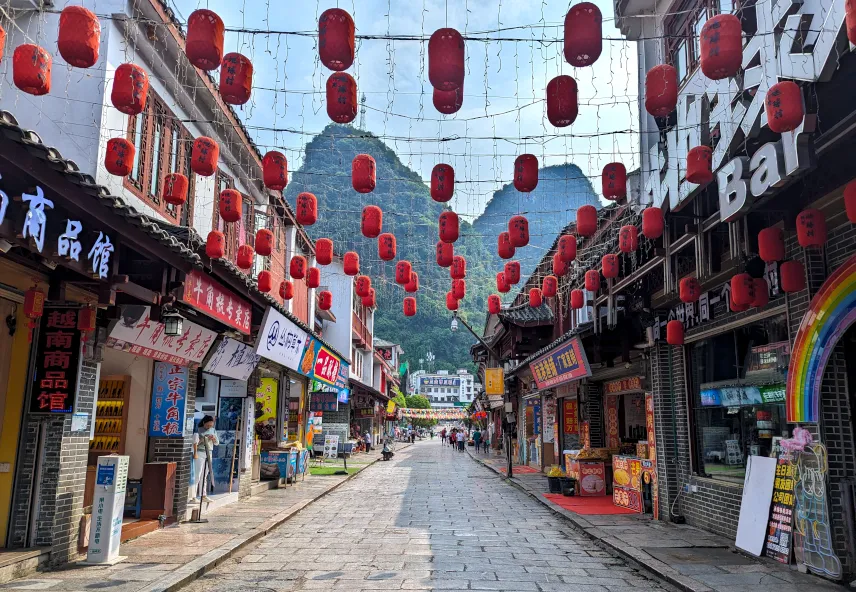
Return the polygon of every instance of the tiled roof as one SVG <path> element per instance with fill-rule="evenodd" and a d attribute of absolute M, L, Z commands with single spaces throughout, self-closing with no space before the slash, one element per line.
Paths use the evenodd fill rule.
<path fill-rule="evenodd" d="M 550 307 L 543 303 L 538 307 L 532 307 L 527 303 L 502 310 L 499 314 L 500 319 L 518 325 L 534 325 L 552 323 L 554 319 L 553 313 Z"/>

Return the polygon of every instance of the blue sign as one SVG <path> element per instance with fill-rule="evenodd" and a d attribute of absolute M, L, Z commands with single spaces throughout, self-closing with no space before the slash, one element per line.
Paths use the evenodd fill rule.
<path fill-rule="evenodd" d="M 115 464 L 109 464 L 103 465 L 99 464 L 97 468 L 96 485 L 105 486 L 111 486 L 114 484 L 115 476 Z"/>
<path fill-rule="evenodd" d="M 162 362 L 156 362 L 154 368 L 153 389 L 152 393 L 149 432 L 149 437 L 165 437 L 178 438 L 182 437 L 185 423 L 187 385 L 188 381 L 188 367 Z"/>

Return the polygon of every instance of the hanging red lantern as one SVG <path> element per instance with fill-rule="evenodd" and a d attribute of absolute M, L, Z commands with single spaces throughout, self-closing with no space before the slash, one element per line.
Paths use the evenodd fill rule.
<path fill-rule="evenodd" d="M 602 273 L 605 278 L 610 279 L 614 279 L 618 277 L 620 268 L 620 264 L 618 256 L 614 254 L 607 254 L 602 259 Z"/>
<path fill-rule="evenodd" d="M 856 181 L 852 181 L 844 188 L 844 200 L 847 217 L 851 224 L 856 224 Z M 853 5 L 856 5 L 855 1 Z"/>
<path fill-rule="evenodd" d="M 242 105 L 248 102 L 251 95 L 253 71 L 253 65 L 248 58 L 239 53 L 234 52 L 224 55 L 220 71 L 220 90 L 223 101 L 235 105 Z"/>
<path fill-rule="evenodd" d="M 694 277 L 685 277 L 680 280 L 679 287 L 679 294 L 680 300 L 684 303 L 690 303 L 698 301 L 701 294 L 701 286 L 699 280 Z"/>
<path fill-rule="evenodd" d="M 515 248 L 525 247 L 529 242 L 529 232 L 528 221 L 524 216 L 516 215 L 509 220 L 508 227 L 508 232 L 511 243 Z"/>
<path fill-rule="evenodd" d="M 806 279 L 803 265 L 799 261 L 791 260 L 782 263 L 780 267 L 780 277 L 782 290 L 787 293 L 792 293 L 804 290 L 806 286 Z"/>
<path fill-rule="evenodd" d="M 306 282 L 307 288 L 311 289 L 315 289 L 319 287 L 321 278 L 321 273 L 319 267 L 312 266 L 308 267 L 306 275 Z"/>
<path fill-rule="evenodd" d="M 185 51 L 189 61 L 196 67 L 205 71 L 210 71 L 218 68 L 221 64 L 223 56 L 225 29 L 223 21 L 215 12 L 205 9 L 200 9 L 192 12 L 188 18 Z"/>
<path fill-rule="evenodd" d="M 165 176 L 163 186 L 163 200 L 169 204 L 179 206 L 186 202 L 189 188 L 189 183 L 187 177 L 179 173 L 171 173 Z"/>
<path fill-rule="evenodd" d="M 194 140 L 191 152 L 191 168 L 193 172 L 199 175 L 208 177 L 213 175 L 217 169 L 219 154 L 219 145 L 211 138 L 202 136 Z"/>
<path fill-rule="evenodd" d="M 444 91 L 451 91 L 462 87 L 464 83 L 465 71 L 465 46 L 463 37 L 457 30 L 450 28 L 441 28 L 434 32 L 429 39 L 428 48 L 429 81 L 434 88 Z"/>
<path fill-rule="evenodd" d="M 13 55 L 13 83 L 22 91 L 37 96 L 41 96 L 50 92 L 51 82 L 52 57 L 45 49 L 33 44 L 22 44 L 15 48 Z"/>
<path fill-rule="evenodd" d="M 597 209 L 591 205 L 583 205 L 577 209 L 576 229 L 579 234 L 585 237 L 591 237 L 597 232 Z"/>
<path fill-rule="evenodd" d="M 505 263 L 504 269 L 505 281 L 509 286 L 515 285 L 520 282 L 521 270 L 520 263 L 517 261 L 510 261 Z"/>
<path fill-rule="evenodd" d="M 626 184 L 627 178 L 626 167 L 621 163 L 614 162 L 608 164 L 603 168 L 602 175 L 602 193 L 607 200 L 615 200 L 624 199 L 627 195 L 627 189 Z"/>
<path fill-rule="evenodd" d="M 360 193 L 370 193 L 376 188 L 376 164 L 374 158 L 367 154 L 359 154 L 352 160 L 352 185 L 355 190 Z"/>
<path fill-rule="evenodd" d="M 355 276 L 359 274 L 360 268 L 359 256 L 357 252 L 349 251 L 343 255 L 343 261 L 344 273 L 348 276 Z"/>
<path fill-rule="evenodd" d="M 552 271 L 555 276 L 561 277 L 565 275 L 568 271 L 568 263 L 562 260 L 560 255 L 558 252 L 553 255 L 552 262 Z"/>
<path fill-rule="evenodd" d="M 514 257 L 515 253 L 515 248 L 512 242 L 508 231 L 503 231 L 498 236 L 497 252 L 500 258 L 505 259 L 510 259 Z"/>
<path fill-rule="evenodd" d="M 552 275 L 546 275 L 543 280 L 541 290 L 544 298 L 551 298 L 556 296 L 558 289 L 558 278 Z"/>
<path fill-rule="evenodd" d="M 463 279 L 454 279 L 452 282 L 452 292 L 457 301 L 463 300 L 466 294 L 466 281 Z"/>
<path fill-rule="evenodd" d="M 329 265 L 332 263 L 334 248 L 333 241 L 328 238 L 318 238 L 315 243 L 316 259 L 317 264 L 322 265 Z"/>
<path fill-rule="evenodd" d="M 363 235 L 368 238 L 377 238 L 380 234 L 382 230 L 383 213 L 380 207 L 374 205 L 370 205 L 363 208 L 361 220 L 361 231 Z"/>
<path fill-rule="evenodd" d="M 442 203 L 448 202 L 452 198 L 454 191 L 454 170 L 452 166 L 445 164 L 436 164 L 432 170 L 431 177 L 430 194 L 433 200 Z"/>
<path fill-rule="evenodd" d="M 541 289 L 537 288 L 531 288 L 529 291 L 529 306 L 535 308 L 542 306 L 542 294 Z"/>
<path fill-rule="evenodd" d="M 433 103 L 438 112 L 448 115 L 454 114 L 461 108 L 463 101 L 463 86 L 450 91 L 445 91 L 433 88 Z"/>
<path fill-rule="evenodd" d="M 748 304 L 737 304 L 733 299 L 733 294 L 729 304 L 730 311 L 735 312 L 742 312 L 748 310 L 750 305 Z"/>
<path fill-rule="evenodd" d="M 575 260 L 577 255 L 577 241 L 576 236 L 572 234 L 560 236 L 557 247 L 557 253 L 560 259 L 565 263 L 569 263 Z"/>
<path fill-rule="evenodd" d="M 264 270 L 258 274 L 257 281 L 257 286 L 260 292 L 265 293 L 271 292 L 273 279 L 270 271 Z"/>
<path fill-rule="evenodd" d="M 364 298 L 368 297 L 371 286 L 371 281 L 369 277 L 364 275 L 361 275 L 356 278 L 355 283 L 355 292 L 360 298 Z"/>
<path fill-rule="evenodd" d="M 296 199 L 296 218 L 298 223 L 304 226 L 310 226 L 316 223 L 317 219 L 317 199 L 314 194 L 307 192 L 301 192 Z"/>
<path fill-rule="evenodd" d="M 378 238 L 378 253 L 380 258 L 385 261 L 390 261 L 394 259 L 396 255 L 396 237 L 391 233 L 383 233 Z"/>
<path fill-rule="evenodd" d="M 241 204 L 242 206 L 242 199 L 241 195 L 237 190 L 231 189 L 225 189 L 220 193 L 219 200 L 219 214 L 222 220 L 227 223 L 232 223 L 240 221 L 242 217 Z"/>
<path fill-rule="evenodd" d="M 444 268 L 450 267 L 453 264 L 454 250 L 452 243 L 446 243 L 442 241 L 438 241 L 435 247 L 437 265 Z"/>
<path fill-rule="evenodd" d="M 783 233 L 782 229 L 775 227 L 769 227 L 761 230 L 758 234 L 759 256 L 765 262 L 769 263 L 782 260 L 785 256 L 785 249 Z"/>
<path fill-rule="evenodd" d="M 353 78 L 345 72 L 336 72 L 329 77 L 326 84 L 326 106 L 328 115 L 332 121 L 342 124 L 350 123 L 355 119 L 357 112 L 357 85 Z"/>
<path fill-rule="evenodd" d="M 856 44 L 856 4 L 851 0 L 846 0 L 844 4 L 846 32 L 848 40 L 851 44 Z"/>
<path fill-rule="evenodd" d="M 285 280 L 281 282 L 279 289 L 279 294 L 282 299 L 286 301 L 292 299 L 294 294 L 294 290 L 292 282 L 288 280 Z"/>
<path fill-rule="evenodd" d="M 236 259 L 236 263 L 239 268 L 246 271 L 252 268 L 255 253 L 254 252 L 253 247 L 248 244 L 245 244 L 238 247 Z"/>
<path fill-rule="evenodd" d="M 551 124 L 557 127 L 565 127 L 571 125 L 578 116 L 578 91 L 575 79 L 567 75 L 560 75 L 550 80 L 547 85 L 546 91 L 547 117 Z"/>
<path fill-rule="evenodd" d="M 619 231 L 619 250 L 624 253 L 630 253 L 636 251 L 638 248 L 638 231 L 636 226 L 632 225 L 624 225 Z"/>
<path fill-rule="evenodd" d="M 339 72 L 348 69 L 353 63 L 355 55 L 355 24 L 350 14 L 341 8 L 331 8 L 323 12 L 319 19 L 319 31 L 318 44 L 320 60 L 325 66 L 331 70 Z"/>
<path fill-rule="evenodd" d="M 415 316 L 417 312 L 417 305 L 416 298 L 412 297 L 405 297 L 403 303 L 403 311 L 405 316 L 410 317 Z"/>
<path fill-rule="evenodd" d="M 664 216 L 661 208 L 650 206 L 642 211 L 642 232 L 644 236 L 650 240 L 656 239 L 662 236 L 664 231 Z"/>
<path fill-rule="evenodd" d="M 458 310 L 458 302 L 455 298 L 451 291 L 446 293 L 446 306 L 449 311 L 454 311 Z"/>
<path fill-rule="evenodd" d="M 647 72 L 645 84 L 645 107 L 647 112 L 654 117 L 667 117 L 676 109 L 678 94 L 678 78 L 677 71 L 672 65 L 662 64 L 653 67 Z"/>
<path fill-rule="evenodd" d="M 5 29 L 1 26 L 0 27 L 0 60 L 1 60 L 4 54 L 5 43 L 6 37 L 6 33 Z"/>
<path fill-rule="evenodd" d="M 514 178 L 513 183 L 516 189 L 521 192 L 531 192 L 537 187 L 538 181 L 538 162 L 537 157 L 531 154 L 522 154 L 517 157 L 514 164 Z"/>
<path fill-rule="evenodd" d="M 570 304 L 572 309 L 577 310 L 582 309 L 585 305 L 585 294 L 583 290 L 579 289 L 575 289 L 571 291 L 570 300 Z"/>
<path fill-rule="evenodd" d="M 501 301 L 500 297 L 496 294 L 489 295 L 487 300 L 488 306 L 488 310 L 489 314 L 499 314 L 501 310 Z"/>
<path fill-rule="evenodd" d="M 467 263 L 465 257 L 456 254 L 453 258 L 452 264 L 450 268 L 450 277 L 453 279 L 464 279 L 466 276 L 466 265 Z"/>
<path fill-rule="evenodd" d="M 376 292 L 374 288 L 370 288 L 367 296 L 361 298 L 361 302 L 364 307 L 371 308 L 376 308 Z"/>
<path fill-rule="evenodd" d="M 765 108 L 769 129 L 775 133 L 785 133 L 797 129 L 802 122 L 805 114 L 805 109 L 801 89 L 797 83 L 789 80 L 776 83 L 768 89 L 765 100 Z"/>
<path fill-rule="evenodd" d="M 820 210 L 814 209 L 805 209 L 798 214 L 797 219 L 797 236 L 799 244 L 804 248 L 822 248 L 827 240 L 827 229 L 824 215 Z"/>
<path fill-rule="evenodd" d="M 286 186 L 288 182 L 287 158 L 281 152 L 275 151 L 268 151 L 262 159 L 263 173 L 263 182 L 266 187 L 272 190 L 279 191 L 283 190 Z"/>
<path fill-rule="evenodd" d="M 419 277 L 417 272 L 411 270 L 410 279 L 405 285 L 405 291 L 408 293 L 414 293 L 418 292 L 419 286 Z"/>
<path fill-rule="evenodd" d="M 599 290 L 601 281 L 600 278 L 600 273 L 596 270 L 590 270 L 585 273 L 584 280 L 585 289 L 592 292 L 596 292 Z"/>
<path fill-rule="evenodd" d="M 93 12 L 81 6 L 72 5 L 64 8 L 60 14 L 57 44 L 59 52 L 63 59 L 72 66 L 82 68 L 89 68 L 97 62 L 99 53 L 101 29 L 99 20 Z"/>
<path fill-rule="evenodd" d="M 753 279 L 755 296 L 750 305 L 756 308 L 761 308 L 767 305 L 769 301 L 769 288 L 765 279 L 759 278 Z"/>
<path fill-rule="evenodd" d="M 93 306 L 84 306 L 79 310 L 77 324 L 77 329 L 82 333 L 81 338 L 84 342 L 88 340 L 88 334 L 96 329 L 97 321 L 97 308 Z"/>
<path fill-rule="evenodd" d="M 319 291 L 318 298 L 318 306 L 320 310 L 324 311 L 328 311 L 331 309 L 333 302 L 333 296 L 331 292 L 327 290 Z"/>
<path fill-rule="evenodd" d="M 219 259 L 225 257 L 225 236 L 222 232 L 215 230 L 208 233 L 206 244 L 206 255 L 211 259 Z"/>
<path fill-rule="evenodd" d="M 148 76 L 142 68 L 134 64 L 124 63 L 115 70 L 111 94 L 111 102 L 118 111 L 131 116 L 140 114 L 145 109 L 149 86 Z"/>
<path fill-rule="evenodd" d="M 597 6 L 589 2 L 584 2 L 571 7 L 566 15 L 564 23 L 564 55 L 567 62 L 576 67 L 583 67 L 592 65 L 599 57 L 602 51 L 602 17 L 601 12 Z"/>
<path fill-rule="evenodd" d="M 672 320 L 667 323 L 666 330 L 666 340 L 669 345 L 678 346 L 684 345 L 684 327 L 680 320 Z"/>
<path fill-rule="evenodd" d="M 753 278 L 747 273 L 741 273 L 732 277 L 731 282 L 731 298 L 733 302 L 739 306 L 749 306 L 755 297 Z"/>
<path fill-rule="evenodd" d="M 294 255 L 291 259 L 289 265 L 289 275 L 294 279 L 302 279 L 306 277 L 307 261 L 305 257 L 301 255 Z"/>
<path fill-rule="evenodd" d="M 440 215 L 438 228 L 440 241 L 447 243 L 454 243 L 459 237 L 459 219 L 456 213 L 450 210 L 446 210 Z"/>
<path fill-rule="evenodd" d="M 736 16 L 731 14 L 720 14 L 707 20 L 702 28 L 700 39 L 700 61 L 701 69 L 705 76 L 712 80 L 718 80 L 735 76 L 742 65 L 743 49 L 742 31 L 740 19 Z"/>
<path fill-rule="evenodd" d="M 135 148 L 133 144 L 124 138 L 113 138 L 108 141 L 104 162 L 105 167 L 110 174 L 122 177 L 129 175 L 132 172 L 135 159 Z"/>
<path fill-rule="evenodd" d="M 496 283 L 497 291 L 501 293 L 508 293 L 510 290 L 510 284 L 507 282 L 506 277 L 504 272 L 498 272 L 496 275 Z"/>
<path fill-rule="evenodd" d="M 44 292 L 37 287 L 33 286 L 25 292 L 25 296 L 23 308 L 25 316 L 29 319 L 28 326 L 28 341 L 32 342 L 32 331 L 39 325 L 39 319 L 43 316 L 44 312 L 45 296 Z"/>
<path fill-rule="evenodd" d="M 712 163 L 712 151 L 710 147 L 706 146 L 697 146 L 689 150 L 687 157 L 687 161 L 685 177 L 688 182 L 700 185 L 705 185 L 713 180 Z"/>
<path fill-rule="evenodd" d="M 398 284 L 403 286 L 409 284 L 413 270 L 410 262 L 406 260 L 401 260 L 397 262 L 395 270 L 395 282 Z"/>
<path fill-rule="evenodd" d="M 255 250 L 258 255 L 264 257 L 269 257 L 272 253 L 274 249 L 274 235 L 272 231 L 266 228 L 262 228 L 257 231 L 255 238 Z"/>

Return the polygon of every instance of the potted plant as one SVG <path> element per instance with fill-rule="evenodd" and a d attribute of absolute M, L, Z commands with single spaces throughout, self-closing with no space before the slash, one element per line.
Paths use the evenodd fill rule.
<path fill-rule="evenodd" d="M 553 493 L 557 494 L 561 493 L 561 480 L 565 475 L 561 468 L 553 465 L 547 474 L 549 493 Z"/>

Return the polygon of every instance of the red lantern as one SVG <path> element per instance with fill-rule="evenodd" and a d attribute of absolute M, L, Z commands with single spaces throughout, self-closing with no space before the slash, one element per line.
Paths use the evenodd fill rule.
<path fill-rule="evenodd" d="M 505 263 L 504 269 L 505 281 L 509 286 L 515 285 L 520 282 L 521 269 L 519 261 L 510 261 Z"/>
<path fill-rule="evenodd" d="M 459 301 L 465 298 L 466 292 L 466 281 L 463 279 L 454 279 L 452 282 L 452 292 L 455 298 Z"/>
<path fill-rule="evenodd" d="M 465 70 L 464 66 L 465 60 L 465 46 L 463 37 L 457 30 L 450 28 L 441 28 L 434 32 L 429 39 L 428 47 L 429 81 L 434 88 L 444 91 L 451 91 L 462 87 L 464 83 Z"/>
<path fill-rule="evenodd" d="M 799 261 L 791 260 L 782 263 L 780 267 L 780 277 L 782 290 L 787 293 L 792 293 L 804 290 L 806 286 L 806 279 L 803 265 Z"/>
<path fill-rule="evenodd" d="M 321 275 L 319 267 L 312 266 L 308 268 L 306 276 L 306 282 L 307 288 L 312 289 L 317 289 L 320 285 Z"/>
<path fill-rule="evenodd" d="M 638 248 L 638 231 L 636 226 L 632 225 L 624 225 L 619 231 L 619 250 L 624 253 L 630 253 L 636 251 Z"/>
<path fill-rule="evenodd" d="M 138 115 L 145 109 L 149 85 L 148 77 L 144 70 L 137 65 L 125 63 L 119 66 L 115 71 L 111 93 L 111 101 L 115 108 L 126 115 Z"/>
<path fill-rule="evenodd" d="M 720 14 L 707 20 L 702 28 L 700 39 L 700 63 L 702 72 L 711 80 L 718 80 L 735 76 L 742 65 L 743 48 L 741 23 L 739 18 L 731 14 Z"/>
<path fill-rule="evenodd" d="M 21 91 L 37 96 L 45 95 L 50 92 L 51 84 L 51 77 L 52 57 L 45 49 L 33 44 L 21 44 L 14 50 L 13 59 L 13 82 Z"/>
<path fill-rule="evenodd" d="M 250 99 L 252 86 L 253 66 L 249 58 L 235 52 L 224 55 L 220 72 L 220 91 L 224 102 L 235 105 L 243 105 Z"/>
<path fill-rule="evenodd" d="M 538 288 L 531 288 L 529 292 L 529 306 L 535 308 L 542 306 L 542 291 Z"/>
<path fill-rule="evenodd" d="M 219 214 L 223 221 L 227 223 L 232 223 L 240 221 L 242 217 L 241 204 L 242 206 L 242 199 L 241 195 L 237 190 L 231 189 L 225 189 L 220 193 L 219 200 Z"/>
<path fill-rule="evenodd" d="M 759 255 L 762 260 L 768 263 L 784 259 L 785 255 L 785 247 L 782 229 L 775 227 L 769 227 L 761 230 L 758 235 Z"/>
<path fill-rule="evenodd" d="M 499 296 L 495 294 L 490 294 L 487 301 L 489 314 L 498 314 L 501 310 L 501 300 Z"/>
<path fill-rule="evenodd" d="M 288 182 L 287 158 L 283 154 L 277 151 L 268 151 L 262 159 L 263 171 L 263 182 L 266 187 L 272 190 L 279 191 L 285 188 Z"/>
<path fill-rule="evenodd" d="M 672 320 L 667 323 L 666 330 L 666 340 L 669 345 L 679 346 L 684 344 L 684 327 L 680 320 Z"/>
<path fill-rule="evenodd" d="M 699 280 L 694 277 L 685 277 L 680 280 L 679 287 L 679 296 L 681 301 L 685 303 L 697 302 L 701 294 L 701 286 Z"/>
<path fill-rule="evenodd" d="M 678 90 L 678 81 L 677 70 L 669 64 L 661 64 L 650 69 L 646 74 L 645 91 L 645 107 L 647 112 L 654 117 L 668 117 L 675 109 L 677 104 Z"/>
<path fill-rule="evenodd" d="M 664 216 L 661 208 L 651 206 L 642 211 L 642 232 L 645 237 L 651 240 L 656 239 L 662 236 L 664 231 Z"/>
<path fill-rule="evenodd" d="M 516 158 L 514 166 L 514 179 L 513 183 L 516 189 L 521 192 L 531 192 L 537 187 L 538 181 L 538 158 L 531 154 L 522 154 Z"/>
<path fill-rule="evenodd" d="M 329 69 L 335 71 L 344 71 L 352 65 L 355 57 L 355 24 L 350 14 L 341 8 L 331 8 L 323 12 L 319 19 L 319 33 L 318 42 L 320 61 Z"/>
<path fill-rule="evenodd" d="M 753 279 L 748 273 L 741 273 L 732 277 L 731 282 L 731 298 L 734 303 L 739 306 L 749 306 L 755 297 L 755 291 Z"/>
<path fill-rule="evenodd" d="M 444 212 L 440 215 L 438 228 L 440 241 L 447 243 L 454 243 L 459 237 L 459 218 L 455 212 L 449 210 Z"/>
<path fill-rule="evenodd" d="M 317 199 L 314 194 L 307 192 L 303 192 L 297 195 L 296 204 L 296 218 L 298 223 L 304 226 L 312 226 L 317 220 Z"/>
<path fill-rule="evenodd" d="M 464 279 L 466 276 L 466 259 L 462 256 L 456 254 L 453 258 L 452 264 L 450 268 L 450 277 L 453 279 Z"/>
<path fill-rule="evenodd" d="M 328 238 L 318 238 L 315 243 L 316 261 L 319 265 L 329 265 L 332 263 L 334 248 L 333 241 Z"/>
<path fill-rule="evenodd" d="M 547 117 L 551 124 L 557 127 L 566 127 L 574 122 L 578 114 L 578 91 L 575 79 L 567 75 L 560 75 L 550 80 L 546 87 Z"/>
<path fill-rule="evenodd" d="M 327 311 L 331 309 L 333 301 L 333 296 L 331 292 L 327 290 L 319 291 L 318 300 L 318 305 L 319 309 L 323 311 Z"/>
<path fill-rule="evenodd" d="M 845 14 L 845 21 L 847 37 L 851 44 L 856 44 L 856 4 L 851 0 L 846 0 L 844 4 Z"/>
<path fill-rule="evenodd" d="M 687 163 L 685 177 L 688 182 L 700 185 L 704 185 L 713 180 L 712 163 L 712 151 L 710 147 L 706 146 L 697 146 L 689 150 L 687 157 Z"/>
<path fill-rule="evenodd" d="M 367 296 L 362 298 L 361 297 L 361 302 L 364 307 L 371 308 L 376 308 L 376 292 L 374 288 L 370 288 Z"/>
<path fill-rule="evenodd" d="M 557 247 L 557 253 L 560 259 L 565 263 L 569 263 L 575 260 L 577 255 L 577 240 L 575 235 L 571 234 L 567 235 L 562 235 L 559 239 Z"/>
<path fill-rule="evenodd" d="M 283 280 L 280 285 L 279 292 L 280 297 L 284 300 L 290 300 L 294 294 L 294 290 L 292 282 L 288 280 Z"/>
<path fill-rule="evenodd" d="M 575 289 L 571 291 L 570 300 L 571 308 L 577 310 L 582 309 L 585 304 L 585 294 L 583 290 L 579 289 Z"/>
<path fill-rule="evenodd" d="M 33 286 L 25 292 L 25 298 L 23 307 L 25 316 L 29 319 L 28 328 L 28 341 L 32 342 L 32 332 L 38 325 L 38 320 L 43 316 L 44 310 L 45 296 L 44 292 L 35 286 Z"/>
<path fill-rule="evenodd" d="M 449 311 L 454 311 L 458 310 L 458 302 L 455 298 L 451 291 L 446 293 L 446 306 Z"/>
<path fill-rule="evenodd" d="M 396 239 L 394 235 L 390 233 L 383 233 L 378 238 L 378 253 L 380 258 L 385 261 L 390 261 L 394 259 L 396 255 Z"/>
<path fill-rule="evenodd" d="M 504 231 L 498 235 L 498 241 L 497 252 L 500 258 L 505 259 L 510 259 L 514 257 L 515 253 L 515 248 L 511 241 L 509 233 L 510 232 Z"/>
<path fill-rule="evenodd" d="M 592 292 L 596 292 L 599 290 L 601 281 L 600 278 L 600 273 L 596 270 L 590 270 L 585 273 L 584 280 L 585 289 Z"/>
<path fill-rule="evenodd" d="M 124 138 L 113 138 L 108 141 L 105 157 L 105 167 L 110 174 L 123 177 L 129 175 L 132 171 L 135 158 L 135 148 L 133 144 Z"/>
<path fill-rule="evenodd" d="M 453 263 L 454 251 L 452 243 L 445 243 L 441 241 L 438 241 L 435 248 L 437 265 L 444 268 L 450 267 Z"/>
<path fill-rule="evenodd" d="M 185 51 L 189 61 L 196 67 L 205 71 L 214 70 L 221 65 L 223 55 L 225 28 L 222 20 L 215 12 L 205 9 L 200 9 L 192 12 L 188 18 Z"/>
<path fill-rule="evenodd" d="M 799 85 L 789 80 L 776 83 L 768 89 L 765 100 L 765 108 L 769 129 L 775 133 L 784 133 L 797 129 L 802 122 L 805 114 L 805 110 L 802 93 Z"/>
<path fill-rule="evenodd" d="M 0 58 L 1 60 L 4 54 L 3 49 L 4 51 L 6 37 L 6 33 L 5 28 L 4 30 L 2 26 L 0 26 Z"/>
<path fill-rule="evenodd" d="M 361 223 L 361 231 L 363 235 L 368 238 L 377 238 L 380 234 L 382 230 L 383 213 L 380 207 L 372 205 L 364 207 L 362 212 Z"/>
<path fill-rule="evenodd" d="M 742 312 L 748 310 L 750 304 L 739 304 L 735 303 L 732 296 L 729 306 L 732 312 Z"/>
<path fill-rule="evenodd" d="M 410 280 L 405 286 L 405 291 L 409 293 L 414 293 L 418 291 L 419 287 L 419 279 L 418 272 L 412 271 L 410 275 Z"/>
<path fill-rule="evenodd" d="M 568 271 L 568 264 L 562 260 L 558 252 L 553 255 L 552 262 L 552 271 L 555 276 L 561 277 L 565 275 Z"/>
<path fill-rule="evenodd" d="M 368 297 L 371 286 L 371 281 L 369 277 L 364 275 L 361 275 L 356 278 L 355 283 L 355 292 L 360 298 L 364 298 Z"/>
<path fill-rule="evenodd" d="M 610 163 L 603 168 L 602 175 L 602 192 L 605 198 L 609 200 L 616 200 L 625 198 L 627 194 L 626 181 L 626 167 L 621 163 Z"/>
<path fill-rule="evenodd" d="M 752 307 L 760 308 L 766 306 L 769 301 L 769 288 L 766 280 L 759 278 L 753 279 L 755 296 L 751 303 L 750 303 Z"/>
<path fill-rule="evenodd" d="M 565 18 L 564 27 L 564 55 L 567 62 L 576 67 L 583 67 L 591 65 L 598 59 L 602 51 L 602 16 L 598 7 L 589 2 L 583 2 L 570 8 Z"/>
<path fill-rule="evenodd" d="M 195 139 L 192 146 L 191 157 L 191 168 L 195 174 L 207 177 L 213 175 L 217 169 L 219 154 L 219 146 L 216 141 L 208 137 L 203 136 Z"/>
<path fill-rule="evenodd" d="M 326 84 L 326 105 L 328 115 L 332 121 L 342 124 L 350 123 L 355 119 L 357 111 L 357 86 L 355 81 L 349 74 L 342 72 L 336 72 L 329 77 Z"/>
<path fill-rule="evenodd" d="M 529 243 L 529 232 L 528 221 L 524 216 L 516 215 L 509 220 L 508 227 L 508 232 L 511 243 L 515 248 L 524 247 Z"/>
<path fill-rule="evenodd" d="M 344 273 L 348 276 L 355 276 L 359 274 L 360 268 L 359 257 L 358 253 L 351 251 L 344 253 L 343 259 Z"/>
<path fill-rule="evenodd" d="M 445 164 L 437 164 L 432 168 L 431 178 L 430 193 L 433 200 L 442 203 L 448 202 L 452 198 L 454 190 L 454 170 L 452 166 Z"/>
<path fill-rule="evenodd" d="M 258 274 L 257 281 L 257 286 L 260 292 L 265 293 L 269 293 L 272 289 L 272 275 L 270 271 L 264 270 Z"/>
<path fill-rule="evenodd" d="M 272 254 L 274 247 L 274 235 L 272 231 L 266 228 L 262 228 L 257 231 L 255 239 L 255 249 L 258 255 L 266 258 Z"/>
<path fill-rule="evenodd" d="M 579 234 L 585 237 L 591 237 L 597 232 L 597 211 L 595 207 L 591 205 L 582 205 L 577 211 L 576 229 Z"/>
<path fill-rule="evenodd" d="M 463 86 L 454 90 L 448 91 L 444 91 L 434 88 L 433 91 L 433 103 L 438 112 L 448 115 L 454 114 L 461 108 L 463 101 Z"/>
<path fill-rule="evenodd" d="M 87 341 L 88 337 L 87 333 L 90 333 L 96 329 L 97 321 L 97 309 L 93 306 L 83 306 L 78 313 L 77 328 L 82 334 L 82 341 Z"/>
<path fill-rule="evenodd" d="M 395 279 L 396 283 L 403 286 L 409 284 L 411 279 L 411 276 L 413 272 L 411 263 L 406 260 L 401 260 L 396 264 L 395 273 Z"/>
<path fill-rule="evenodd" d="M 253 247 L 248 244 L 245 244 L 238 247 L 236 261 L 237 266 L 241 269 L 246 271 L 252 268 L 255 253 L 254 252 Z"/>
<path fill-rule="evenodd" d="M 187 199 L 189 184 L 187 177 L 179 173 L 171 173 L 165 176 L 163 185 L 164 189 L 163 199 L 167 203 L 173 205 L 181 205 L 185 203 Z"/>
<path fill-rule="evenodd" d="M 510 284 L 507 282 L 506 277 L 504 272 L 500 272 L 496 274 L 496 284 L 497 290 L 501 293 L 508 293 L 510 290 Z"/>
<path fill-rule="evenodd" d="M 215 230 L 208 233 L 206 244 L 206 255 L 211 259 L 219 259 L 225 257 L 225 236 L 222 232 Z"/>
<path fill-rule="evenodd" d="M 547 298 L 551 298 L 556 296 L 558 289 L 558 278 L 552 275 L 546 275 L 543 280 L 541 289 L 543 297 Z"/>
<path fill-rule="evenodd" d="M 602 273 L 605 278 L 610 279 L 614 279 L 618 277 L 620 268 L 620 265 L 618 256 L 614 254 L 607 254 L 602 259 Z"/>
<path fill-rule="evenodd" d="M 306 275 L 307 265 L 307 261 L 305 257 L 301 255 L 296 255 L 291 258 L 289 265 L 289 275 L 294 279 L 303 279 Z"/>
<path fill-rule="evenodd" d="M 403 303 L 403 307 L 404 315 L 408 317 L 415 316 L 417 312 L 417 305 L 416 298 L 412 297 L 405 297 Z"/>
<path fill-rule="evenodd" d="M 844 188 L 844 196 L 845 208 L 848 220 L 853 224 L 856 224 L 856 181 L 852 181 Z M 853 5 L 856 5 L 855 1 Z"/>
<path fill-rule="evenodd" d="M 61 11 L 57 44 L 59 52 L 65 61 L 74 67 L 89 68 L 97 62 L 99 53 L 101 29 L 99 20 L 93 12 L 81 6 L 68 6 Z"/>
<path fill-rule="evenodd" d="M 806 209 L 799 213 L 797 219 L 797 236 L 799 244 L 804 248 L 822 248 L 827 239 L 827 231 L 825 218 L 822 212 L 816 209 Z"/>
<path fill-rule="evenodd" d="M 360 193 L 369 193 L 375 189 L 376 185 L 376 164 L 374 158 L 367 154 L 359 154 L 352 160 L 352 185 L 355 190 Z"/>

